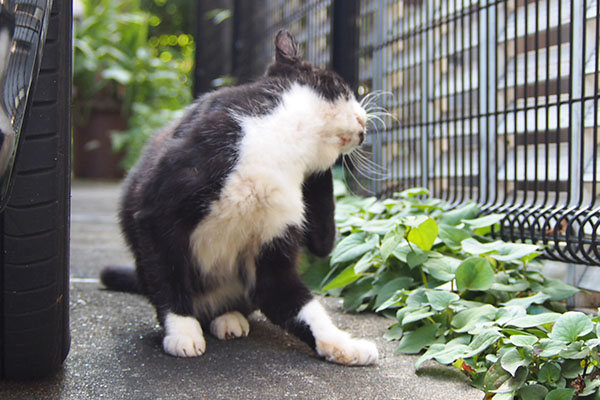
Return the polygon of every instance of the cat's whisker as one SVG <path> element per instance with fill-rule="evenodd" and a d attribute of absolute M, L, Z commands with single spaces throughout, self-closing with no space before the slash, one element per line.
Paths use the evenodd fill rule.
<path fill-rule="evenodd" d="M 356 171 L 362 176 L 371 180 L 378 181 L 382 181 L 387 179 L 388 175 L 383 168 L 370 160 L 362 159 L 359 158 L 359 154 L 355 152 L 348 154 L 349 158 L 356 167 Z"/>
<path fill-rule="evenodd" d="M 368 194 L 372 194 L 373 192 L 364 186 L 357 177 L 353 174 L 352 169 L 352 168 L 348 163 L 346 156 L 345 156 L 343 157 L 342 158 L 342 164 L 345 168 L 345 169 L 356 183 L 364 192 Z M 352 186 L 347 183 L 345 176 L 344 179 L 348 188 L 352 188 L 350 187 Z"/>
<path fill-rule="evenodd" d="M 366 109 L 372 102 L 373 101 L 381 97 L 386 96 L 393 96 L 393 93 L 388 91 L 373 91 L 364 96 L 359 103 L 362 107 Z"/>
<path fill-rule="evenodd" d="M 386 109 L 382 107 L 377 107 L 373 108 L 366 109 L 367 115 L 373 115 L 384 116 L 389 117 L 395 120 L 398 120 L 397 116 L 392 113 Z"/>
<path fill-rule="evenodd" d="M 383 175 L 383 174 L 387 175 L 387 168 L 378 164 L 361 152 L 361 149 L 358 149 L 352 153 L 353 156 L 362 161 L 364 165 L 368 167 L 371 170 Z"/>
<path fill-rule="evenodd" d="M 367 117 L 367 122 L 369 122 L 373 123 L 373 120 L 377 121 L 383 125 L 384 130 L 387 130 L 387 124 L 386 124 L 384 119 L 377 115 L 373 114 L 368 114 Z M 377 126 L 376 123 L 375 125 L 374 123 L 373 126 L 376 130 Z"/>

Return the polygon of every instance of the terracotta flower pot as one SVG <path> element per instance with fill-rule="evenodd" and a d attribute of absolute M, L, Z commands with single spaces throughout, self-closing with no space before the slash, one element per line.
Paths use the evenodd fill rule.
<path fill-rule="evenodd" d="M 117 130 L 122 130 L 127 128 L 127 121 L 123 118 L 118 110 L 112 109 L 93 109 L 89 116 L 86 123 L 82 125 L 78 124 L 74 124 L 73 142 L 74 154 L 74 177 L 87 178 L 117 179 L 124 177 L 124 172 L 120 165 L 122 155 L 114 152 L 112 148 L 111 139 L 111 132 Z"/>

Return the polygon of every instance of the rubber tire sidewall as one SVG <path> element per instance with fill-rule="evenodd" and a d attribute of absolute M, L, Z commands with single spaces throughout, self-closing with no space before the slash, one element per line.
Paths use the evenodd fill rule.
<path fill-rule="evenodd" d="M 0 301 L 0 377 L 11 379 L 28 379 L 46 376 L 59 369 L 67 355 L 70 344 L 69 321 L 69 245 L 70 181 L 70 120 L 72 35 L 72 1 L 54 0 L 39 73 L 24 123 L 15 165 L 14 180 L 7 207 L 0 216 L 2 268 L 0 282 L 2 289 Z"/>

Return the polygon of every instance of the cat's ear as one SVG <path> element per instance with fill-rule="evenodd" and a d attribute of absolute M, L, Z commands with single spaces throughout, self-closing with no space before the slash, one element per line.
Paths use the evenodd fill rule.
<path fill-rule="evenodd" d="M 298 55 L 298 51 L 296 42 L 292 35 L 286 30 L 280 30 L 276 36 L 275 41 L 275 57 L 277 63 L 290 64 L 296 64 L 299 60 Z"/>

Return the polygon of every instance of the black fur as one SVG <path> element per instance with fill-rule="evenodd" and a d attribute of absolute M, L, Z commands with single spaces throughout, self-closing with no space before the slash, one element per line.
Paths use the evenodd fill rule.
<path fill-rule="evenodd" d="M 179 121 L 157 133 L 150 141 L 142 157 L 125 182 L 120 211 L 121 226 L 136 261 L 137 281 L 129 270 L 111 268 L 101 273 L 102 282 L 110 289 L 135 291 L 145 294 L 156 308 L 161 324 L 168 312 L 197 317 L 203 324 L 225 312 L 236 310 L 246 313 L 258 307 L 272 321 L 290 331 L 314 347 L 315 341 L 308 327 L 295 318 L 300 310 L 313 297 L 295 270 L 300 247 L 304 244 L 316 255 L 325 256 L 331 251 L 335 235 L 333 187 L 331 171 L 315 173 L 307 178 L 303 187 L 307 227 L 291 226 L 282 236 L 263 246 L 256 258 L 256 281 L 247 276 L 243 265 L 239 265 L 239 279 L 248 287 L 248 297 L 220 305 L 219 309 L 204 313 L 194 312 L 192 299 L 227 283 L 213 281 L 201 275 L 190 253 L 190 234 L 210 211 L 211 204 L 220 197 L 226 179 L 236 165 L 240 152 L 241 128 L 232 114 L 260 116 L 269 113 L 280 103 L 283 92 L 295 82 L 312 87 L 324 98 L 331 101 L 352 96 L 351 90 L 335 73 L 319 70 L 298 58 L 295 43 L 289 34 L 282 32 L 276 37 L 276 62 L 269 67 L 266 76 L 251 84 L 217 90 L 199 98 Z"/>

